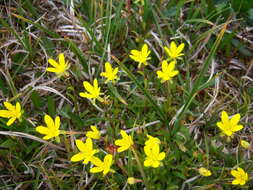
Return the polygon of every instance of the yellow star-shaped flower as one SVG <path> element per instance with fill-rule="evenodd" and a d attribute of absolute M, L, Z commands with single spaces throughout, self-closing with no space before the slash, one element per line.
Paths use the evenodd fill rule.
<path fill-rule="evenodd" d="M 60 133 L 64 132 L 60 130 L 59 131 L 60 125 L 60 118 L 61 117 L 57 116 L 54 121 L 49 115 L 45 115 L 44 118 L 44 120 L 47 126 L 46 127 L 44 126 L 40 126 L 36 127 L 36 131 L 44 135 L 47 135 L 43 137 L 44 140 L 48 140 L 55 137 L 58 137 Z"/>
<path fill-rule="evenodd" d="M 118 71 L 118 67 L 117 66 L 114 70 L 112 67 L 110 63 L 108 62 L 106 62 L 105 65 L 105 72 L 103 72 L 99 75 L 108 79 L 104 82 L 106 83 L 110 81 L 114 82 L 113 83 L 117 80 L 118 80 L 118 76 L 117 75 Z"/>
<path fill-rule="evenodd" d="M 184 55 L 185 54 L 181 53 L 183 50 L 185 45 L 186 44 L 182 43 L 177 47 L 176 43 L 173 41 L 172 41 L 169 48 L 165 46 L 164 49 L 167 54 L 168 54 L 169 58 L 173 60 L 180 59 L 180 57 Z"/>
<path fill-rule="evenodd" d="M 103 162 L 98 158 L 92 159 L 92 163 L 96 166 L 90 169 L 91 174 L 92 173 L 94 173 L 103 172 L 103 176 L 105 176 L 109 171 L 113 172 L 115 171 L 111 169 L 111 165 L 113 164 L 113 156 L 111 154 L 107 154 L 104 158 Z"/>
<path fill-rule="evenodd" d="M 222 121 L 221 122 L 217 122 L 216 124 L 222 131 L 222 132 L 228 136 L 232 136 L 234 132 L 241 130 L 243 127 L 243 125 L 238 125 L 238 124 L 240 120 L 240 114 L 238 114 L 234 115 L 230 120 L 226 111 L 222 111 L 221 118 Z"/>
<path fill-rule="evenodd" d="M 96 126 L 91 125 L 90 128 L 91 126 L 92 131 L 88 131 L 86 135 L 88 137 L 92 139 L 100 139 L 101 135 L 100 131 L 98 130 Z"/>
<path fill-rule="evenodd" d="M 80 152 L 71 157 L 71 161 L 73 162 L 77 162 L 83 160 L 83 164 L 88 164 L 88 162 L 89 162 L 96 158 L 94 155 L 100 151 L 97 149 L 93 149 L 93 144 L 91 138 L 87 138 L 85 143 L 84 143 L 80 140 L 76 140 L 76 145 Z"/>
<path fill-rule="evenodd" d="M 245 185 L 245 184 L 248 180 L 248 175 L 242 168 L 238 167 L 237 170 L 233 170 L 231 171 L 231 175 L 235 177 L 235 178 L 232 182 L 233 185 Z"/>
<path fill-rule="evenodd" d="M 146 158 L 144 162 L 144 166 L 147 167 L 151 167 L 156 168 L 160 166 L 161 164 L 161 159 L 162 161 L 165 157 L 165 152 L 161 152 L 160 154 L 160 151 L 159 144 L 155 143 L 154 142 L 153 146 L 146 146 L 144 147 L 144 151 L 147 157 Z"/>
<path fill-rule="evenodd" d="M 5 106 L 7 110 L 0 110 L 0 117 L 7 118 L 9 118 L 8 123 L 7 121 L 6 125 L 9 126 L 17 119 L 20 119 L 22 114 L 21 107 L 20 103 L 18 101 L 15 106 L 8 102 L 4 102 L 4 106 Z"/>
<path fill-rule="evenodd" d="M 66 63 L 65 60 L 64 53 L 60 53 L 59 56 L 59 62 L 57 62 L 53 59 L 50 58 L 48 61 L 53 67 L 49 67 L 46 69 L 48 72 L 52 72 L 56 73 L 57 76 L 60 77 L 64 75 L 68 76 L 68 74 L 67 70 L 68 70 L 70 66 L 67 61 Z"/>
<path fill-rule="evenodd" d="M 174 61 L 173 61 L 168 64 L 167 61 L 164 60 L 162 63 L 162 71 L 157 71 L 157 75 L 159 79 L 160 78 L 162 79 L 161 81 L 162 83 L 169 80 L 170 80 L 180 72 L 178 70 L 174 70 L 176 62 Z"/>
<path fill-rule="evenodd" d="M 122 139 L 119 139 L 115 141 L 115 145 L 120 146 L 117 151 L 120 152 L 122 152 L 128 149 L 134 144 L 131 136 L 130 135 L 126 135 L 128 134 L 123 130 L 121 130 L 120 133 L 122 137 Z"/>
<path fill-rule="evenodd" d="M 98 87 L 98 83 L 97 79 L 94 79 L 93 83 L 93 87 L 88 81 L 84 81 L 83 84 L 84 87 L 87 92 L 80 92 L 79 94 L 80 96 L 85 98 L 90 99 L 95 103 L 96 98 L 97 99 L 102 102 L 105 101 L 99 96 L 103 93 L 100 92 L 100 87 Z"/>
<path fill-rule="evenodd" d="M 131 50 L 130 54 L 131 52 L 131 55 L 129 55 L 130 58 L 139 63 L 138 66 L 139 69 L 141 66 L 141 64 L 147 65 L 147 61 L 151 59 L 152 58 L 148 57 L 151 52 L 150 51 L 148 48 L 148 45 L 146 44 L 145 43 L 142 47 L 141 51 L 135 50 L 137 49 Z"/>

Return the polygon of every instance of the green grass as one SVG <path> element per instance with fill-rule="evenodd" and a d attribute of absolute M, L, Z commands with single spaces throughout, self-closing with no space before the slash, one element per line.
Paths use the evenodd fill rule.
<path fill-rule="evenodd" d="M 4 109 L 3 102 L 7 100 L 14 104 L 19 101 L 24 111 L 21 121 L 16 121 L 10 126 L 6 125 L 7 119 L 0 117 L 0 189 L 47 189 L 51 190 L 96 189 L 151 189 L 182 190 L 191 189 L 195 190 L 214 189 L 253 189 L 252 147 L 245 149 L 240 146 L 240 140 L 246 140 L 251 143 L 252 103 L 252 56 L 253 42 L 251 33 L 253 20 L 253 2 L 240 0 L 156 0 L 144 0 L 144 5 L 130 1 L 98 0 L 64 0 L 60 1 L 14 0 L 13 1 L 0 1 L 0 109 Z M 90 174 L 91 164 L 85 165 L 80 162 L 71 162 L 70 158 L 78 152 L 75 143 L 76 138 L 85 141 L 85 133 L 90 130 L 90 125 L 96 125 L 103 133 L 102 138 L 93 142 L 100 151 L 97 155 L 102 160 L 107 153 L 114 154 L 113 171 L 104 176 L 100 173 Z M 179 73 L 171 82 L 161 83 L 156 74 L 161 68 L 161 62 L 167 58 L 164 48 L 174 40 L 177 44 L 185 43 L 184 56 L 175 66 Z M 147 139 L 146 134 L 159 138 L 161 142 L 160 149 L 167 155 L 159 168 L 143 167 L 145 156 L 143 148 Z M 48 141 L 42 140 L 42 135 L 35 131 L 36 126 L 44 124 L 43 118 L 46 113 L 54 118 L 59 115 L 61 119 L 61 129 L 68 133 L 60 136 L 59 144 L 53 139 Z M 241 114 L 240 124 L 244 125 L 243 129 L 237 132 L 230 138 L 221 135 L 221 131 L 216 125 L 224 109 L 231 116 L 237 113 Z M 79 96 L 79 92 L 84 91 L 83 81 L 93 82 L 96 77 L 106 102 L 102 103 L 97 101 L 95 105 L 90 101 Z M 58 53 L 64 53 L 66 60 L 70 63 L 69 76 L 59 78 L 53 73 L 46 72 L 49 58 L 57 59 Z M 129 58 L 130 50 L 140 49 L 144 43 L 148 44 L 151 54 L 148 66 L 137 69 L 138 64 Z M 120 153 L 116 152 L 115 140 L 121 138 L 119 130 L 127 130 L 133 139 L 136 154 L 130 150 Z M 100 74 L 104 69 L 104 64 L 107 60 L 115 67 L 119 67 L 119 80 L 115 83 L 106 84 Z M 249 174 L 249 179 L 244 186 L 235 186 L 231 184 L 234 178 L 229 172 L 239 166 Z M 197 172 L 200 167 L 205 167 L 212 171 L 212 176 L 204 177 Z M 133 185 L 127 184 L 128 177 L 133 177 L 141 181 Z"/>

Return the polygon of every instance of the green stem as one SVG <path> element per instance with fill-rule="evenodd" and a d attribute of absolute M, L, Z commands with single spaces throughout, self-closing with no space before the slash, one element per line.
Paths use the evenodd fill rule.
<path fill-rule="evenodd" d="M 147 189 L 148 190 L 150 189 L 149 186 L 146 176 L 141 163 L 139 159 L 138 155 L 134 148 L 135 147 L 131 147 L 131 149 L 137 162 L 137 164 L 141 173 L 144 183 Z"/>

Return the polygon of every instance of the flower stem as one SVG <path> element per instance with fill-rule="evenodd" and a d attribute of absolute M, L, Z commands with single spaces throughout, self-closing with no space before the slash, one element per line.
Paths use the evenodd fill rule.
<path fill-rule="evenodd" d="M 135 149 L 134 148 L 133 146 L 131 149 L 137 162 L 137 164 L 141 173 L 141 175 L 143 179 L 145 185 L 147 189 L 148 190 L 150 189 L 149 186 L 146 176 L 143 169 L 142 165 L 140 161 L 137 153 Z"/>

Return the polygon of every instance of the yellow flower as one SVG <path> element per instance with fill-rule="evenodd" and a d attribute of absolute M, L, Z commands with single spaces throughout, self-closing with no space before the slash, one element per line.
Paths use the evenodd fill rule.
<path fill-rule="evenodd" d="M 164 60 L 162 63 L 162 71 L 157 71 L 158 78 L 159 78 L 163 79 L 161 81 L 162 83 L 168 80 L 172 80 L 170 79 L 172 78 L 178 74 L 179 72 L 178 70 L 174 70 L 176 62 L 174 61 L 173 61 L 168 64 L 167 61 Z"/>
<path fill-rule="evenodd" d="M 36 127 L 36 131 L 44 135 L 47 135 L 43 137 L 44 140 L 48 140 L 54 137 L 58 137 L 61 132 L 59 129 L 60 125 L 60 118 L 61 117 L 57 116 L 54 121 L 49 115 L 45 115 L 44 118 L 45 124 L 46 122 L 47 127 L 44 126 L 40 126 Z"/>
<path fill-rule="evenodd" d="M 240 120 L 240 114 L 238 114 L 234 115 L 230 120 L 228 117 L 228 115 L 226 111 L 222 111 L 221 118 L 222 121 L 221 122 L 217 122 L 216 124 L 222 131 L 222 132 L 228 136 L 232 136 L 234 132 L 241 130 L 243 127 L 243 125 L 238 125 L 238 123 Z"/>
<path fill-rule="evenodd" d="M 158 146 L 161 142 L 159 141 L 161 140 L 155 137 L 150 136 L 152 135 L 147 135 L 148 139 L 149 140 L 145 141 L 145 146 L 153 146 L 153 144 L 158 144 Z"/>
<path fill-rule="evenodd" d="M 242 168 L 238 167 L 237 170 L 232 170 L 231 172 L 231 176 L 232 174 L 235 178 L 232 182 L 233 185 L 239 185 L 237 184 L 242 185 L 243 185 L 247 182 L 248 178 L 248 175 Z"/>
<path fill-rule="evenodd" d="M 176 60 L 178 57 L 180 60 L 180 56 L 184 55 L 185 54 L 181 53 L 183 50 L 185 45 L 186 44 L 182 43 L 177 47 L 176 43 L 173 41 L 172 41 L 169 48 L 165 46 L 164 49 L 165 51 L 171 59 Z"/>
<path fill-rule="evenodd" d="M 211 176 L 212 175 L 211 171 L 205 168 L 202 167 L 198 169 L 198 172 L 203 176 L 208 177 L 206 176 Z"/>
<path fill-rule="evenodd" d="M 59 61 L 58 63 L 54 60 L 50 58 L 48 61 L 53 67 L 50 67 L 46 69 L 48 72 L 52 72 L 56 73 L 56 75 L 60 77 L 60 76 L 64 75 L 68 76 L 68 74 L 67 70 L 68 70 L 70 66 L 67 61 L 66 63 L 65 60 L 64 53 L 60 53 L 59 56 Z"/>
<path fill-rule="evenodd" d="M 99 158 L 95 157 L 95 159 L 92 159 L 92 162 L 96 167 L 91 168 L 90 171 L 92 173 L 94 173 L 103 172 L 103 176 L 105 176 L 109 171 L 114 172 L 111 168 L 111 166 L 113 163 L 113 156 L 111 154 L 107 154 L 104 158 L 104 159 L 103 163 Z"/>
<path fill-rule="evenodd" d="M 147 157 L 146 158 L 144 162 L 144 166 L 147 167 L 152 167 L 156 168 L 160 166 L 161 162 L 165 157 L 165 152 L 161 152 L 160 154 L 160 149 L 158 144 L 156 143 L 154 143 L 153 146 L 144 146 L 144 151 Z"/>
<path fill-rule="evenodd" d="M 130 135 L 126 135 L 128 134 L 123 130 L 121 130 L 120 133 L 122 137 L 122 139 L 119 139 L 115 141 L 115 145 L 120 146 L 117 151 L 120 152 L 122 152 L 128 149 L 134 144 L 131 136 Z"/>
<path fill-rule="evenodd" d="M 147 60 L 149 60 L 152 58 L 148 57 L 151 52 L 150 53 L 150 49 L 149 51 L 148 48 L 147 44 L 144 44 L 142 47 L 141 51 L 135 50 L 137 49 L 131 50 L 130 54 L 131 53 L 132 54 L 128 56 L 133 59 L 135 61 L 139 63 L 138 66 L 139 69 L 141 66 L 141 64 L 147 65 Z"/>
<path fill-rule="evenodd" d="M 21 111 L 21 106 L 19 102 L 17 102 L 15 106 L 8 102 L 4 102 L 4 106 L 5 106 L 7 110 L 0 110 L 0 117 L 9 118 L 8 123 L 7 121 L 6 125 L 9 126 L 17 119 L 20 119 L 22 114 Z"/>
<path fill-rule="evenodd" d="M 103 72 L 99 75 L 108 79 L 104 82 L 106 83 L 110 81 L 115 82 L 115 80 L 118 80 L 118 76 L 117 75 L 118 71 L 118 67 L 117 66 L 114 70 L 112 67 L 110 63 L 108 62 L 106 62 L 105 65 L 105 72 Z"/>
<path fill-rule="evenodd" d="M 248 149 L 250 147 L 250 143 L 244 140 L 241 140 L 240 143 L 243 148 Z"/>
<path fill-rule="evenodd" d="M 83 160 L 83 164 L 87 164 L 94 159 L 96 159 L 96 157 L 94 155 L 100 151 L 97 149 L 93 149 L 93 146 L 91 138 L 87 138 L 85 143 L 84 144 L 81 140 L 77 140 L 75 141 L 76 145 L 80 152 L 71 157 L 71 161 L 73 162 L 77 162 Z"/>
<path fill-rule="evenodd" d="M 78 94 L 82 97 L 90 99 L 92 99 L 94 103 L 96 99 L 97 99 L 102 102 L 103 102 L 103 99 L 99 96 L 103 93 L 100 92 L 100 87 L 98 87 L 98 83 L 97 79 L 94 79 L 93 83 L 93 87 L 89 82 L 85 81 L 84 80 L 83 85 L 85 89 L 88 92 L 81 92 Z"/>
<path fill-rule="evenodd" d="M 86 135 L 88 137 L 94 139 L 100 139 L 100 137 L 101 135 L 99 130 L 97 130 L 97 127 L 92 125 L 90 126 L 92 130 L 93 131 L 88 131 Z"/>

